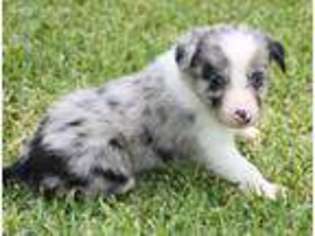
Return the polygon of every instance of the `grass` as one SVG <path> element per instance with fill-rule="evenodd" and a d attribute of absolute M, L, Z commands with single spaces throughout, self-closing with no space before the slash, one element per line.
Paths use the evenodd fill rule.
<path fill-rule="evenodd" d="M 133 1 L 123 0 L 66 0 L 62 1 L 52 0 L 4 0 L 4 143 L 4 164 L 12 163 L 17 157 L 23 139 L 32 133 L 37 122 L 48 105 L 59 96 L 78 88 L 99 85 L 111 78 L 140 69 L 157 55 L 166 49 L 181 32 L 194 25 L 214 24 L 221 22 L 245 23 L 267 31 L 283 42 L 287 50 L 287 73 L 284 77 L 275 67 L 272 74 L 270 94 L 268 98 L 264 121 L 262 125 L 262 140 L 258 145 L 240 144 L 242 150 L 270 179 L 289 187 L 288 199 L 273 202 L 255 197 L 245 197 L 229 184 L 216 178 L 209 178 L 206 172 L 186 165 L 144 175 L 137 189 L 127 195 L 114 199 L 78 202 L 68 199 L 45 200 L 20 185 L 5 189 L 3 198 L 4 214 L 3 225 L 6 235 L 311 235 L 312 187 L 311 92 L 311 1 L 281 0 L 232 1 L 222 0 L 203 1 L 195 0 L 137 0 Z"/>

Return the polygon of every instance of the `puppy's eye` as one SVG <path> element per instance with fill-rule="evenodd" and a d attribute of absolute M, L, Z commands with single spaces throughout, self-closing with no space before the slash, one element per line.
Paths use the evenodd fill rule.
<path fill-rule="evenodd" d="M 214 91 L 216 91 L 223 88 L 225 85 L 225 81 L 224 77 L 219 74 L 214 68 L 209 65 L 205 65 L 202 72 L 202 78 L 208 82 L 209 84 L 209 90 Z"/>
<path fill-rule="evenodd" d="M 255 88 L 256 90 L 260 88 L 264 85 L 265 76 L 263 72 L 257 71 L 255 72 L 254 72 L 250 75 L 249 79 L 251 86 Z"/>

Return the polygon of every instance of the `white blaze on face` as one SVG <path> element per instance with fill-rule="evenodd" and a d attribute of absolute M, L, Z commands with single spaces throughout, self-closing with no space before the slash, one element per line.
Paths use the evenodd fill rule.
<path fill-rule="evenodd" d="M 257 48 L 257 44 L 255 40 L 252 35 L 240 32 L 233 32 L 222 35 L 222 39 L 220 44 L 222 45 L 222 49 L 225 55 L 228 59 L 230 68 L 230 76 L 232 80 L 232 86 L 238 87 L 242 87 L 246 86 L 247 79 L 246 77 L 246 73 L 251 61 L 255 55 Z"/>
<path fill-rule="evenodd" d="M 229 63 L 229 75 L 230 83 L 225 92 L 220 113 L 219 112 L 220 118 L 224 123 L 233 127 L 241 127 L 253 124 L 257 119 L 259 110 L 256 98 L 254 92 L 248 85 L 247 73 L 251 62 L 257 52 L 258 47 L 257 43 L 251 34 L 247 34 L 242 32 L 237 32 L 233 31 L 222 35 L 220 42 L 223 52 L 227 58 Z M 251 122 L 247 124 L 241 122 L 236 115 L 236 110 L 242 110 L 248 113 L 251 118 Z"/>

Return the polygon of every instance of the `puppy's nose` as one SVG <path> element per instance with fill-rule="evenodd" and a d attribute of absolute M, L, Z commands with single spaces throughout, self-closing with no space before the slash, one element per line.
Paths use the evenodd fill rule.
<path fill-rule="evenodd" d="M 237 120 L 240 124 L 244 125 L 249 124 L 252 118 L 250 113 L 247 110 L 243 109 L 236 109 L 234 113 L 234 117 L 236 121 Z"/>

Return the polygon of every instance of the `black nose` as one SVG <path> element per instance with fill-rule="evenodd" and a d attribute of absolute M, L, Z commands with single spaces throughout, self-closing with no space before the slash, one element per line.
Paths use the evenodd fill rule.
<path fill-rule="evenodd" d="M 247 111 L 244 109 L 237 109 L 234 114 L 235 115 L 235 119 L 239 122 L 243 124 L 247 124 L 250 123 L 251 119 L 251 114 Z"/>

